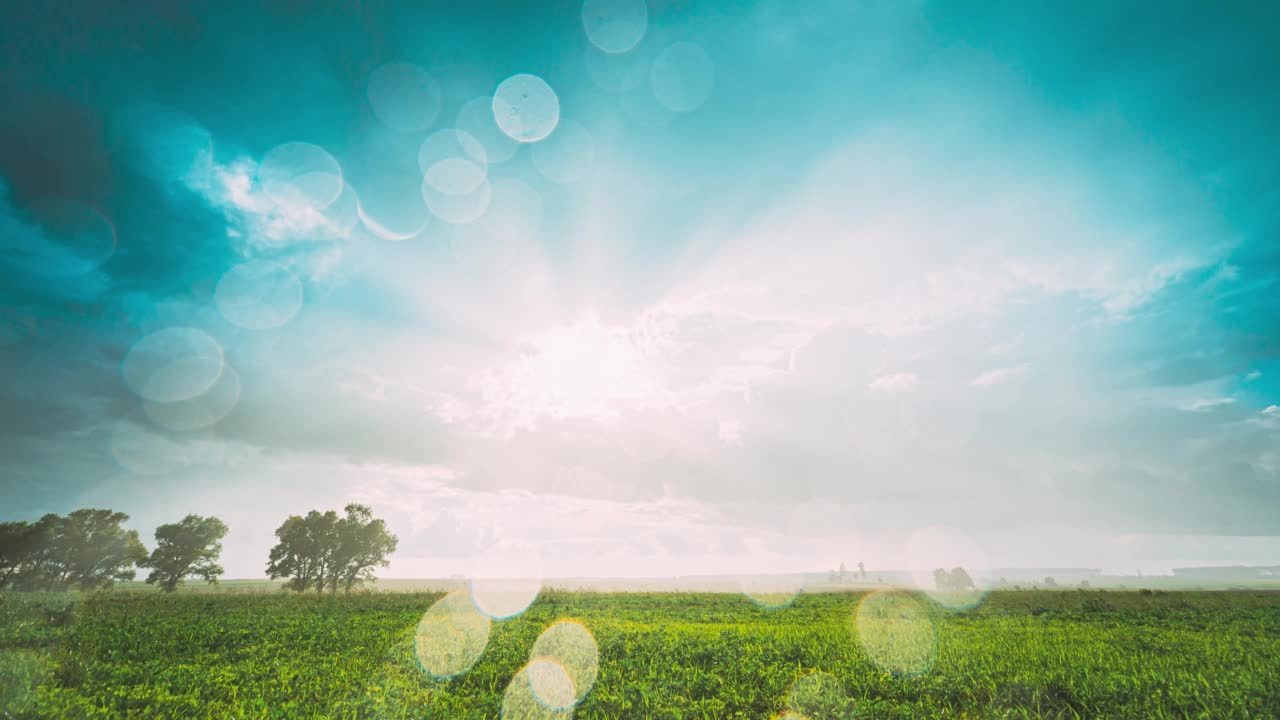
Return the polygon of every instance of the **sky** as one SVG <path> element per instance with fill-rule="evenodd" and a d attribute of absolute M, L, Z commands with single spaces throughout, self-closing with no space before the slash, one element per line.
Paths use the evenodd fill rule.
<path fill-rule="evenodd" d="M 0 14 L 0 514 L 6 521 L 94 506 L 123 510 L 148 542 L 155 526 L 195 512 L 224 518 L 227 577 L 262 577 L 274 529 L 290 514 L 366 502 L 401 539 L 386 576 L 445 577 L 497 566 L 559 577 L 818 571 L 863 561 L 870 568 L 1094 567 L 1121 574 L 1203 564 L 1275 564 L 1280 556 L 1280 102 L 1274 9 L 1263 3 L 1025 3 L 640 0 L 188 3 L 79 1 L 5 4 Z"/>

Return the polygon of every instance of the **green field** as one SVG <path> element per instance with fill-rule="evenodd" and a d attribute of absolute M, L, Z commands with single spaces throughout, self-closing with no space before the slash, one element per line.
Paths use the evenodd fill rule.
<path fill-rule="evenodd" d="M 859 634 L 854 620 L 862 593 L 803 594 L 791 607 L 767 611 L 734 594 L 545 592 L 526 613 L 495 624 L 482 656 L 469 671 L 451 680 L 434 680 L 421 670 L 414 653 L 415 627 L 440 594 L 374 593 L 315 597 L 276 593 L 153 593 L 117 591 L 92 595 L 0 593 L 0 717 L 345 718 L 502 718 L 504 689 L 527 661 L 538 634 L 558 619 L 575 618 L 592 631 L 599 647 L 598 679 L 571 715 L 580 718 L 809 718 L 1262 718 L 1280 718 L 1280 592 L 1195 592 L 1031 591 L 994 593 L 975 609 L 959 613 L 915 598 L 930 636 L 891 633 L 876 640 Z M 884 668 L 885 641 L 916 643 L 924 639 L 931 652 L 909 658 L 913 672 L 895 673 Z M 537 707 L 519 718 L 571 716 Z"/>

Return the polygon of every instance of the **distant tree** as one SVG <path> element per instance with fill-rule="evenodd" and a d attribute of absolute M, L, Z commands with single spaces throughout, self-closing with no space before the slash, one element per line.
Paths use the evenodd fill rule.
<path fill-rule="evenodd" d="M 299 592 L 314 588 L 318 592 L 329 590 L 334 593 L 340 588 L 346 591 L 373 577 L 375 568 L 389 564 L 387 556 L 395 550 L 399 539 L 388 531 L 384 521 L 373 516 L 370 507 L 357 504 L 348 504 L 342 517 L 332 510 L 322 513 L 313 510 L 305 516 L 289 516 L 275 533 L 279 541 L 271 550 L 266 571 L 271 579 L 288 578 L 285 587 Z"/>
<path fill-rule="evenodd" d="M 976 587 L 974 582 L 965 569 L 957 566 L 951 570 L 950 575 L 951 589 L 957 591 L 974 590 Z"/>
<path fill-rule="evenodd" d="M 1050 576 L 1046 576 L 1043 582 L 1044 586 L 1048 588 L 1054 588 L 1058 587 L 1056 580 Z"/>
<path fill-rule="evenodd" d="M 134 566 L 148 556 L 136 531 L 124 529 L 121 524 L 130 518 L 127 514 L 104 509 L 79 509 L 64 517 L 49 513 L 26 529 L 18 528 L 11 530 L 17 562 L 9 579 L 15 587 L 28 590 L 77 588 L 86 591 L 111 586 L 114 582 L 133 579 L 136 573 Z"/>
<path fill-rule="evenodd" d="M 956 592 L 975 589 L 975 585 L 972 579 L 965 569 L 961 567 L 956 567 L 949 571 L 939 567 L 933 571 L 935 586 L 938 591 L 951 592 Z"/>
<path fill-rule="evenodd" d="M 65 518 L 51 512 L 43 516 L 37 522 L 27 525 L 25 533 L 20 526 L 13 529 L 9 539 L 13 542 L 9 554 L 15 566 L 9 580 L 10 587 L 20 590 L 49 590 L 66 589 L 61 564 L 58 560 L 61 553 L 55 542 L 61 531 Z"/>
<path fill-rule="evenodd" d="M 864 580 L 866 579 L 866 573 L 864 564 L 861 560 L 857 563 L 858 573 L 859 579 Z"/>
<path fill-rule="evenodd" d="M 946 591 L 950 589 L 950 576 L 947 570 L 943 568 L 938 568 L 933 571 L 934 582 L 936 591 Z"/>
<path fill-rule="evenodd" d="M 332 516 L 332 521 L 336 522 L 337 514 L 331 511 L 323 515 L 316 511 L 311 511 L 306 517 L 291 515 L 275 532 L 279 542 L 271 549 L 267 570 L 268 576 L 273 579 L 288 578 L 285 587 L 299 592 L 307 590 L 314 586 L 318 591 L 323 589 L 323 571 L 325 549 L 330 543 L 323 537 L 326 533 L 323 528 L 329 524 L 327 516 Z"/>
<path fill-rule="evenodd" d="M 79 509 L 64 518 L 54 547 L 58 547 L 65 583 L 86 591 L 102 587 L 109 587 L 115 582 L 135 579 L 136 574 L 135 565 L 146 559 L 147 553 L 136 530 L 126 530 L 120 525 L 129 519 L 129 514 L 104 509 Z"/>
<path fill-rule="evenodd" d="M 0 588 L 10 587 L 18 583 L 30 569 L 36 558 L 41 545 L 42 529 L 38 523 L 18 522 L 0 522 Z"/>
<path fill-rule="evenodd" d="M 388 566 L 389 562 L 388 556 L 395 551 L 399 539 L 390 532 L 382 519 L 373 517 L 371 509 L 367 506 L 351 503 L 345 507 L 346 516 L 337 522 L 337 542 L 331 558 L 329 577 L 330 589 L 335 592 L 340 586 L 346 593 L 363 582 L 374 579 L 375 568 Z"/>
<path fill-rule="evenodd" d="M 227 526 L 217 517 L 205 517 L 189 514 L 181 522 L 161 525 L 155 531 L 156 546 L 149 557 L 139 565 L 152 569 L 145 581 L 150 584 L 157 584 L 164 592 L 173 592 L 187 576 L 199 577 L 213 584 L 224 570 L 217 562 L 222 550 L 221 541 L 228 532 Z"/>

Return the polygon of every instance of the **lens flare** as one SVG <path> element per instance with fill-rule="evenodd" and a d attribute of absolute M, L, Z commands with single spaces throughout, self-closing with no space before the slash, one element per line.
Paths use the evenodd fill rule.
<path fill-rule="evenodd" d="M 360 221 L 364 227 L 376 236 L 386 240 L 401 241 L 417 237 L 429 226 L 431 216 L 423 201 L 420 178 L 408 173 L 382 173 L 362 185 L 358 208 Z"/>
<path fill-rule="evenodd" d="M 124 359 L 122 373 L 128 387 L 136 394 L 144 399 L 159 403 L 171 403 L 191 399 L 209 390 L 221 375 L 224 365 L 223 349 L 212 337 L 200 330 L 188 327 L 171 327 L 151 334 L 136 342 Z"/>
<path fill-rule="evenodd" d="M 470 586 L 471 594 L 477 608 L 486 615 L 495 619 L 507 619 L 523 613 L 536 599 L 542 588 L 542 564 L 540 555 L 535 549 L 525 544 L 512 542 L 501 542 L 491 547 L 475 558 L 472 564 Z"/>
<path fill-rule="evenodd" d="M 454 592 L 437 601 L 423 616 L 415 631 L 415 655 L 424 671 L 436 678 L 445 679 L 457 676 L 469 670 L 484 652 L 490 638 L 491 619 L 477 609 L 470 595 L 464 592 Z"/>
<path fill-rule="evenodd" d="M 344 182 L 341 194 L 323 213 L 325 224 L 325 229 L 333 238 L 348 238 L 351 233 L 360 222 L 359 212 L 359 195 L 349 182 Z"/>
<path fill-rule="evenodd" d="M 530 667 L 539 660 L 551 660 L 563 671 L 570 681 L 570 692 L 566 699 L 558 679 L 546 689 L 537 681 L 538 676 L 531 673 L 530 678 L 533 691 L 540 702 L 554 709 L 567 709 L 582 702 L 595 683 L 599 668 L 599 654 L 597 642 L 590 630 L 577 621 L 565 620 L 551 625 L 537 639 L 532 650 Z"/>
<path fill-rule="evenodd" d="M 492 109 L 493 96 L 485 95 L 470 100 L 459 109 L 455 121 L 456 129 L 471 136 L 483 147 L 488 163 L 493 164 L 503 163 L 512 158 L 519 149 L 520 143 L 510 137 L 497 126 Z"/>
<path fill-rule="evenodd" d="M 222 276 L 215 289 L 215 303 L 220 313 L 231 323 L 246 329 L 259 330 L 277 328 L 289 322 L 300 310 L 303 300 L 303 287 L 298 278 L 285 267 L 269 261 L 255 260 L 235 266 Z"/>
<path fill-rule="evenodd" d="M 417 158 L 419 168 L 425 176 L 433 166 L 445 160 L 458 158 L 471 161 L 483 167 L 489 162 L 486 146 L 471 133 L 461 129 L 450 128 L 437 131 L 426 138 L 420 145 Z"/>
<path fill-rule="evenodd" d="M 549 136 L 558 124 L 560 116 L 559 100 L 553 89 L 542 78 L 529 74 L 518 74 L 508 78 L 498 85 L 493 97 L 492 110 L 496 124 L 505 134 L 517 141 L 525 143 L 540 141 Z"/>
<path fill-rule="evenodd" d="M 803 676 L 795 681 L 788 692 L 787 701 L 788 715 L 805 718 L 809 720 L 838 720 L 854 715 L 853 701 L 840 681 L 831 675 L 820 671 L 815 671 Z"/>
<path fill-rule="evenodd" d="M 302 142 L 288 142 L 275 147 L 264 157 L 258 169 L 258 180 L 264 193 L 277 204 L 294 211 L 305 210 L 322 211 L 336 201 L 341 194 L 344 182 L 341 167 L 332 155 L 318 145 Z"/>
<path fill-rule="evenodd" d="M 392 130 L 410 132 L 423 130 L 432 125 L 441 111 L 443 95 L 440 85 L 430 73 L 415 65 L 404 62 L 393 62 L 382 65 L 371 72 L 368 81 L 367 94 L 372 111 L 379 121 Z"/>
<path fill-rule="evenodd" d="M 540 659 L 531 662 L 519 671 L 511 680 L 504 693 L 501 712 L 501 720 L 566 720 L 573 715 L 572 701 L 573 693 L 572 681 L 562 667 L 550 660 Z M 569 701 L 566 709 L 557 709 L 540 701 L 534 689 L 535 684 L 540 686 L 542 694 Z"/>
<path fill-rule="evenodd" d="M 485 167 L 470 160 L 456 157 L 442 160 L 429 167 L 425 175 L 425 182 L 435 190 L 447 195 L 464 196 L 476 191 L 481 184 L 487 180 Z"/>
<path fill-rule="evenodd" d="M 241 391 L 240 377 L 230 365 L 224 365 L 219 378 L 207 391 L 190 399 L 167 403 L 144 400 L 143 409 L 147 417 L 157 425 L 178 432 L 188 432 L 210 427 L 218 423 L 231 412 L 238 403 Z"/>
<path fill-rule="evenodd" d="M 687 42 L 679 42 L 666 47 L 655 60 L 650 75 L 653 94 L 662 105 L 675 112 L 691 112 L 706 102 L 713 90 L 715 78 L 715 64 L 700 46 Z"/>
<path fill-rule="evenodd" d="M 648 12 L 645 0 L 584 0 L 581 14 L 584 30 L 591 43 L 602 51 L 613 54 L 626 53 L 638 45 L 646 33 L 648 26 Z"/>
<path fill-rule="evenodd" d="M 538 658 L 531 661 L 525 669 L 530 689 L 536 701 L 542 706 L 554 711 L 570 710 L 575 704 L 575 687 L 567 670 L 558 662 L 549 658 Z"/>
<path fill-rule="evenodd" d="M 492 199 L 492 189 L 487 179 L 482 179 L 473 190 L 464 194 L 455 194 L 442 191 L 433 185 L 430 177 L 424 177 L 421 189 L 421 199 L 433 215 L 448 223 L 458 225 L 474 222 L 485 215 Z"/>
<path fill-rule="evenodd" d="M 913 594 L 899 590 L 881 590 L 866 595 L 860 602 L 856 612 L 854 626 L 863 651 L 871 661 L 883 670 L 899 676 L 915 676 L 925 673 L 932 667 L 937 655 L 937 633 L 928 607 Z"/>

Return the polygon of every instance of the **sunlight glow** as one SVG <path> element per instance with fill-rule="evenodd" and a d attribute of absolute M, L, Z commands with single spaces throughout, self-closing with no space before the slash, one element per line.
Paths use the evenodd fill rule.
<path fill-rule="evenodd" d="M 596 318 L 589 317 L 583 321 L 551 330 L 533 342 L 533 351 L 524 356 L 514 369 L 510 380 L 512 399 L 524 413 L 562 418 L 606 419 L 615 417 L 621 411 L 650 405 L 658 394 L 658 384 L 646 367 L 639 351 L 629 339 L 625 329 L 601 324 Z"/>

